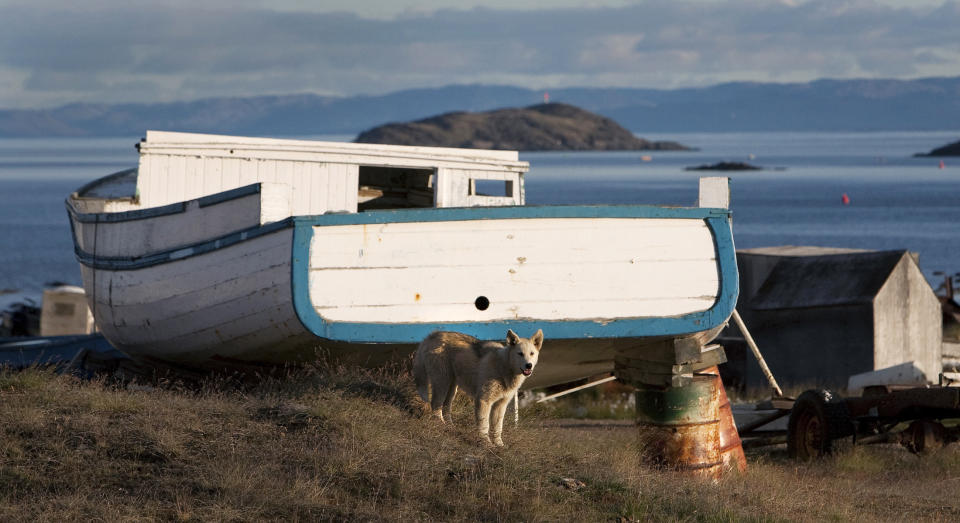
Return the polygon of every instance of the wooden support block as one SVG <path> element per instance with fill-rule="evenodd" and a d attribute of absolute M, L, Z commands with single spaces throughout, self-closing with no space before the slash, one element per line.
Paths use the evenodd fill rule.
<path fill-rule="evenodd" d="M 697 357 L 683 363 L 653 360 L 638 356 L 633 350 L 629 353 L 618 353 L 615 357 L 615 365 L 614 374 L 621 381 L 637 386 L 681 386 L 685 383 L 689 383 L 695 373 L 722 363 L 727 362 L 725 352 L 721 346 L 716 344 L 701 348 L 698 347 Z M 681 349 L 685 351 L 689 348 L 685 343 Z M 655 356 L 663 357 L 665 353 L 661 352 Z M 691 359 L 685 354 L 684 359 Z"/>
<path fill-rule="evenodd" d="M 693 337 L 675 340 L 671 339 L 622 350 L 618 353 L 628 357 L 650 362 L 661 362 L 669 364 L 683 364 L 698 361 L 701 354 L 701 343 Z"/>
<path fill-rule="evenodd" d="M 615 368 L 614 373 L 618 380 L 636 387 L 679 387 L 690 384 L 693 378 L 693 374 L 679 374 L 651 372 L 643 369 L 631 368 Z"/>

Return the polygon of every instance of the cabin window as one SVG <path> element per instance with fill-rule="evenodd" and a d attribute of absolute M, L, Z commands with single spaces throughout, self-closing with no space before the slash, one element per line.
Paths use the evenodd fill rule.
<path fill-rule="evenodd" d="M 389 167 L 359 166 L 359 174 L 358 211 L 379 209 L 416 208 L 428 208 L 434 206 L 434 185 L 435 173 L 434 169 L 393 168 Z"/>
<path fill-rule="evenodd" d="M 514 197 L 513 181 L 481 179 L 471 179 L 468 190 L 468 196 Z"/>

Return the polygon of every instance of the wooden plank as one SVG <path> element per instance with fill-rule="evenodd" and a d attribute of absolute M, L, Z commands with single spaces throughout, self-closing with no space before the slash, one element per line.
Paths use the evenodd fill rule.
<path fill-rule="evenodd" d="M 316 306 L 338 306 L 350 304 L 388 305 L 414 302 L 417 295 L 422 303 L 472 303 L 479 296 L 514 303 L 541 301 L 627 299 L 635 301 L 663 300 L 708 297 L 712 303 L 719 288 L 716 268 L 713 264 L 701 262 L 662 262 L 640 266 L 626 267 L 609 264 L 586 265 L 580 264 L 567 264 L 532 267 L 512 273 L 508 267 L 487 266 L 425 267 L 356 270 L 347 268 L 311 271 L 311 295 Z"/>
<path fill-rule="evenodd" d="M 260 182 L 261 186 L 260 195 L 260 224 L 266 224 L 282 220 L 292 216 L 291 199 L 291 190 L 288 185 L 271 182 Z"/>
<path fill-rule="evenodd" d="M 452 207 L 465 206 L 469 190 L 469 170 L 449 168 L 439 168 L 437 174 L 437 186 L 436 207 Z"/>
<path fill-rule="evenodd" d="M 261 181 L 258 175 L 259 162 L 249 159 L 245 159 L 241 162 L 237 185 L 241 187 Z"/>
<path fill-rule="evenodd" d="M 214 194 L 222 191 L 222 183 L 223 159 L 218 157 L 205 157 L 203 164 L 203 184 L 199 194 L 192 197 L 196 198 L 201 196 Z"/>
<path fill-rule="evenodd" d="M 201 242 L 260 224 L 261 206 L 261 194 L 254 194 L 199 209 L 196 201 L 188 202 L 186 212 L 170 214 L 142 220 L 96 223 L 75 223 L 74 228 L 85 251 L 104 257 L 135 257 Z M 94 230 L 98 239 L 93 243 Z"/>
<path fill-rule="evenodd" d="M 166 147 L 151 147 L 148 154 L 162 156 L 201 156 L 207 158 L 239 158 L 257 160 L 321 163 L 334 163 L 403 168 L 428 169 L 439 167 L 493 172 L 508 171 L 522 173 L 529 171 L 529 164 L 525 162 L 508 162 L 479 158 L 450 158 L 424 157 L 400 152 L 393 154 L 368 154 L 331 151 L 320 153 L 286 150 L 275 151 L 250 149 L 237 150 L 232 154 L 227 150 L 215 147 L 194 147 L 177 145 Z"/>
<path fill-rule="evenodd" d="M 289 262 L 292 245 L 292 230 L 282 230 L 272 234 L 256 238 L 207 254 L 149 268 L 133 271 L 118 271 L 113 274 L 113 304 L 137 303 L 189 292 L 208 283 L 227 277 L 238 278 L 246 272 L 253 272 L 259 268 Z"/>
<path fill-rule="evenodd" d="M 287 184 L 291 187 L 291 209 L 293 214 L 297 216 L 297 208 L 296 204 L 297 198 L 297 189 L 294 183 L 292 172 L 292 164 L 289 162 L 275 162 L 275 172 L 274 181 Z"/>
<path fill-rule="evenodd" d="M 343 164 L 324 164 L 324 171 L 326 175 L 324 188 L 326 204 L 326 210 L 333 211 L 346 211 L 347 192 L 357 193 L 360 187 L 351 187 L 347 182 L 347 166 Z"/>
<path fill-rule="evenodd" d="M 288 362 L 290 355 L 283 353 L 293 344 L 300 346 L 312 337 L 297 325 L 295 318 L 291 318 L 288 311 L 293 309 L 287 305 L 280 305 L 275 308 L 238 318 L 153 345 L 143 345 L 135 348 L 139 351 L 160 358 L 177 359 L 187 361 L 204 361 L 214 356 L 233 359 L 242 358 L 258 362 L 271 361 L 282 362 L 285 355 Z"/>
<path fill-rule="evenodd" d="M 289 180 L 281 181 L 277 179 L 277 162 L 262 160 L 256 160 L 255 162 L 258 167 L 258 180 L 265 182 L 277 182 L 289 184 Z"/>
<path fill-rule="evenodd" d="M 473 180 L 484 180 L 503 181 L 512 180 L 516 175 L 516 173 L 504 171 L 494 171 L 472 170 L 463 170 L 462 173 L 467 177 Z"/>
<path fill-rule="evenodd" d="M 358 206 L 358 190 L 356 190 L 359 186 L 359 165 L 343 165 L 344 174 L 343 181 L 347 190 L 341 191 L 344 196 L 342 210 L 346 212 L 357 212 Z M 432 205 L 432 194 L 431 198 L 427 205 Z"/>
<path fill-rule="evenodd" d="M 676 316 L 709 309 L 715 302 L 715 298 L 685 298 L 668 300 L 643 302 L 607 299 L 597 300 L 577 300 L 549 303 L 538 303 L 492 302 L 488 309 L 480 311 L 471 303 L 456 303 L 440 305 L 389 305 L 338 307 L 333 308 L 317 307 L 317 314 L 329 321 L 338 321 L 384 323 L 413 323 L 498 321 L 523 319 L 540 321 L 591 320 L 602 322 L 616 319 Z"/>
<path fill-rule="evenodd" d="M 300 140 L 250 137 L 157 131 L 147 130 L 144 148 L 148 149 L 160 146 L 218 145 L 224 149 L 234 148 L 239 149 L 243 146 L 264 148 L 270 150 L 281 150 L 285 149 L 318 152 L 336 151 L 357 154 L 362 152 L 395 154 L 417 154 L 425 156 L 494 159 L 508 161 L 516 161 L 518 157 L 517 151 L 408 146 L 401 146 L 377 144 L 362 144 L 343 142 L 328 142 L 309 140 Z"/>
<path fill-rule="evenodd" d="M 618 368 L 627 368 L 642 369 L 649 372 L 671 374 L 686 374 L 700 371 L 727 362 L 725 351 L 718 344 L 714 349 L 705 351 L 699 354 L 697 359 L 685 362 L 652 360 L 645 357 L 634 357 L 621 353 L 615 357 L 615 363 Z"/>
<path fill-rule="evenodd" d="M 630 263 L 654 260 L 714 260 L 715 255 L 711 233 L 702 220 L 656 219 L 558 219 L 479 220 L 468 222 L 425 222 L 315 227 L 311 248 L 311 266 L 316 268 L 327 267 L 385 267 L 419 265 L 463 265 L 482 260 L 495 264 L 547 264 L 565 260 L 593 262 L 602 261 L 619 261 Z"/>
<path fill-rule="evenodd" d="M 164 156 L 150 159 L 149 175 L 142 184 L 138 183 L 142 204 L 145 208 L 160 205 L 158 202 L 164 201 L 165 196 L 162 184 L 162 180 L 168 176 L 169 157 Z"/>
<path fill-rule="evenodd" d="M 170 295 L 159 288 L 155 289 L 156 298 L 138 302 L 126 299 L 126 304 L 112 303 L 113 315 L 130 327 L 157 328 L 167 323 L 169 327 L 165 329 L 167 335 L 174 338 L 179 331 L 187 332 L 195 326 L 210 321 L 210 317 L 218 317 L 217 307 L 243 300 L 252 308 L 262 308 L 264 303 L 275 303 L 277 294 L 286 293 L 289 298 L 289 292 L 278 288 L 290 289 L 290 276 L 288 266 L 273 265 L 248 273 L 242 278 L 224 278 L 179 294 Z M 230 311 L 239 315 L 248 314 L 249 310 Z"/>
<path fill-rule="evenodd" d="M 227 280 L 242 280 L 244 276 L 231 272 L 225 272 L 221 265 L 219 270 L 196 263 L 189 264 L 192 271 L 187 271 L 182 267 L 175 267 L 176 264 L 187 265 L 187 261 L 201 260 L 208 254 L 163 265 L 159 265 L 138 271 L 145 273 L 139 278 L 128 277 L 133 271 L 117 271 L 113 273 L 110 289 L 100 297 L 102 303 L 117 306 L 133 305 L 157 301 L 194 292 L 199 289 L 207 288 Z M 252 274 L 269 267 L 281 267 L 289 265 L 282 258 L 282 246 L 265 249 L 263 252 L 248 252 L 246 256 L 229 258 L 225 257 L 213 260 L 219 263 L 230 263 L 240 271 Z"/>
<path fill-rule="evenodd" d="M 359 165 L 337 164 L 330 164 L 331 173 L 331 180 L 330 189 L 332 199 L 330 209 L 331 211 L 352 212 L 357 212 L 358 207 L 359 189 Z M 432 206 L 432 200 L 428 203 Z"/>
<path fill-rule="evenodd" d="M 516 203 L 514 197 L 498 197 L 492 196 L 470 195 L 464 199 L 461 205 L 471 207 L 480 207 L 503 206 L 515 205 Z"/>
<path fill-rule="evenodd" d="M 172 203 L 175 201 L 184 201 L 199 198 L 202 194 L 204 162 L 202 158 L 189 157 L 185 159 L 184 174 L 184 184 L 181 192 L 177 195 L 181 200 L 177 200 L 167 199 L 164 203 Z"/>
<path fill-rule="evenodd" d="M 301 162 L 287 162 L 286 164 L 289 168 L 290 183 L 293 188 L 293 193 L 292 210 L 294 215 L 303 215 L 310 214 L 309 209 L 309 180 L 305 172 L 305 164 Z"/>
<path fill-rule="evenodd" d="M 222 163 L 222 177 L 218 193 L 219 192 L 224 191 L 240 187 L 240 176 L 243 163 L 247 163 L 251 160 L 243 160 L 236 158 L 225 158 Z"/>
<path fill-rule="evenodd" d="M 346 211 L 346 205 L 345 205 L 347 193 L 358 193 L 358 187 L 348 185 L 346 180 L 347 172 L 346 165 L 340 164 L 324 164 L 324 170 L 326 175 L 324 188 L 325 206 L 324 212 L 329 211 Z"/>
<path fill-rule="evenodd" d="M 147 185 L 152 177 L 153 162 L 149 160 L 141 155 L 139 159 L 138 174 L 137 172 L 135 195 L 137 200 L 141 205 L 143 202 L 143 198 L 142 193 L 147 192 L 148 188 Z M 101 212 L 94 209 L 89 212 Z"/>
<path fill-rule="evenodd" d="M 257 349 L 260 354 L 246 356 L 256 356 L 259 361 L 267 360 L 269 351 L 273 348 L 282 348 L 283 344 L 296 337 L 303 337 L 308 334 L 297 322 L 290 303 L 280 303 L 264 309 L 250 310 L 249 304 L 237 303 L 232 305 L 241 310 L 245 308 L 250 312 L 236 316 L 218 316 L 219 320 L 204 327 L 154 341 L 142 337 L 129 341 L 126 347 L 120 347 L 130 352 L 141 352 L 155 357 L 188 360 L 202 361 L 214 355 L 226 358 L 234 358 L 252 349 Z"/>
<path fill-rule="evenodd" d="M 184 157 L 176 157 L 171 159 L 170 166 L 166 176 L 166 190 L 164 196 L 164 201 L 181 201 L 185 200 L 186 186 L 185 176 L 186 178 L 187 159 Z"/>
<path fill-rule="evenodd" d="M 327 200 L 329 196 L 327 193 L 327 187 L 328 183 L 326 178 L 327 174 L 326 166 L 321 164 L 311 163 L 304 164 L 305 172 L 305 177 L 308 181 L 306 186 L 303 189 L 307 191 L 307 212 L 303 214 L 322 214 L 327 208 Z"/>
<path fill-rule="evenodd" d="M 580 267 L 573 264 L 532 268 L 524 272 L 513 274 L 507 268 L 482 266 L 355 270 L 350 269 L 311 271 L 311 281 L 317 296 L 314 303 L 334 305 L 352 303 L 366 303 L 378 305 L 412 302 L 416 294 L 422 296 L 422 301 L 442 303 L 466 299 L 471 303 L 480 295 L 523 303 L 529 300 L 600 299 L 627 297 L 634 300 L 668 299 L 709 296 L 712 301 L 718 288 L 715 268 L 703 263 L 668 264 L 661 263 L 626 271 L 607 265 Z M 372 294 L 364 297 L 355 296 L 362 293 Z M 593 273 L 601 270 L 606 273 L 599 275 Z M 464 278 L 472 278 L 472 282 L 464 282 Z M 348 292 L 351 285 L 356 294 Z M 390 286 L 378 291 L 382 285 Z M 676 274 L 683 269 L 686 274 Z"/>

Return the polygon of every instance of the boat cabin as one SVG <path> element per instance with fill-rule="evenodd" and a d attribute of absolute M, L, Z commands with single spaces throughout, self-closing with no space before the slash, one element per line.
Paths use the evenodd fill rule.
<path fill-rule="evenodd" d="M 148 131 L 145 139 L 138 144 L 140 155 L 139 169 L 124 172 L 77 191 L 80 198 L 102 202 L 89 201 L 85 212 L 111 212 L 158 207 L 213 195 L 260 183 L 265 191 L 287 195 L 289 206 L 286 216 L 316 215 L 334 212 L 352 213 L 373 209 L 498 206 L 524 205 L 523 174 L 529 170 L 529 163 L 518 161 L 517 151 L 496 151 L 239 137 L 169 132 Z"/>

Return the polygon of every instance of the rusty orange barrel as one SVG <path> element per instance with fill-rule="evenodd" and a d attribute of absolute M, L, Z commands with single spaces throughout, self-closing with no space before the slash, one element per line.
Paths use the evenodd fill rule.
<path fill-rule="evenodd" d="M 652 387 L 640 387 L 636 392 L 637 419 L 645 455 L 653 463 L 709 478 L 717 478 L 722 474 L 724 467 L 720 441 L 720 405 L 718 389 L 719 380 L 717 376 L 708 374 L 694 374 L 692 381 L 685 386 L 660 388 Z"/>
<path fill-rule="evenodd" d="M 718 367 L 714 366 L 702 371 L 704 374 L 715 375 L 719 392 L 719 432 L 720 454 L 725 467 L 729 469 L 735 469 L 742 473 L 746 470 L 746 459 L 732 413 L 732 409 L 721 380 Z"/>

